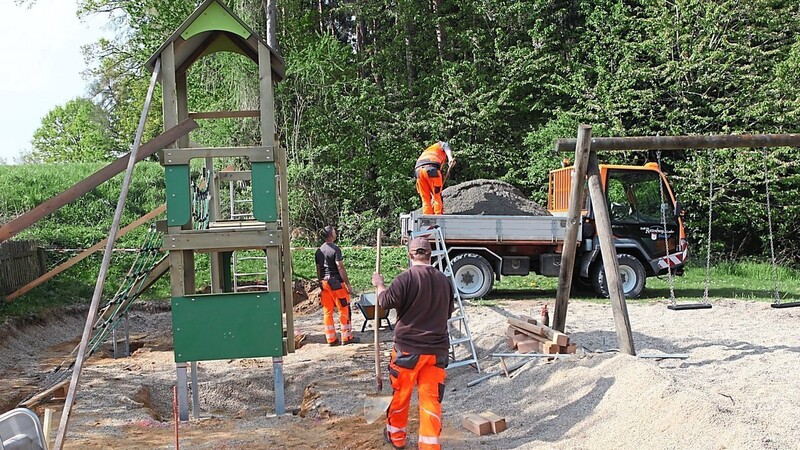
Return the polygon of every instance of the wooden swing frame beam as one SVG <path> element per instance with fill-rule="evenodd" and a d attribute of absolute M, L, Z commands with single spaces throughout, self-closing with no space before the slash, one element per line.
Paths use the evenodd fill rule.
<path fill-rule="evenodd" d="M 553 329 L 564 332 L 577 244 L 577 235 L 580 224 L 582 206 L 579 201 L 582 197 L 584 184 L 587 176 L 597 228 L 619 344 L 620 351 L 630 355 L 635 355 L 632 333 L 621 281 L 606 202 L 603 193 L 596 151 L 713 149 L 730 148 L 789 147 L 800 147 L 800 134 L 752 134 L 728 135 L 660 136 L 618 137 L 591 138 L 591 126 L 580 125 L 577 139 L 558 139 L 555 144 L 555 153 L 575 151 L 575 159 L 567 221 L 567 225 L 561 263 L 556 301 L 553 317 Z"/>

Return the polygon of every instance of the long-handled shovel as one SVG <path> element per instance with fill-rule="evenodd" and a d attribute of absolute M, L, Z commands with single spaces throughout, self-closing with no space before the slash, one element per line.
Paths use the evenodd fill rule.
<path fill-rule="evenodd" d="M 368 394 L 365 399 L 364 404 L 364 415 L 367 423 L 372 423 L 378 419 L 388 408 L 392 399 L 392 395 L 382 395 L 382 386 L 381 361 L 379 335 L 379 308 L 376 294 L 373 310 L 373 323 L 374 335 L 375 357 L 375 367 L 377 390 L 376 394 Z M 377 236 L 376 273 L 380 273 L 381 243 L 381 229 L 377 229 Z"/>

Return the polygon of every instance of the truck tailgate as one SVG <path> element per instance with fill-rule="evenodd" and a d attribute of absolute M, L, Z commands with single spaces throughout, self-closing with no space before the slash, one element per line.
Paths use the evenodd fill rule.
<path fill-rule="evenodd" d="M 402 229 L 405 235 L 410 231 L 416 231 L 423 230 L 432 226 L 438 226 L 443 228 L 445 240 L 470 241 L 481 242 L 535 241 L 558 242 L 563 241 L 565 235 L 567 218 L 557 216 L 502 216 L 480 215 L 422 215 L 413 213 L 401 216 Z"/>

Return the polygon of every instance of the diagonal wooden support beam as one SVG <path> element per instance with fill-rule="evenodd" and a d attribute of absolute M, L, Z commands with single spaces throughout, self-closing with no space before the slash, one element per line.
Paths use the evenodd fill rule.
<path fill-rule="evenodd" d="M 107 238 L 99 242 L 60 265 L 6 296 L 5 301 L 9 302 L 12 301 L 68 269 L 89 256 L 93 253 L 103 248 L 107 242 Z M 166 205 L 163 204 L 147 214 L 143 216 L 118 231 L 117 238 L 121 237 L 141 225 L 151 220 L 166 211 Z"/>
<path fill-rule="evenodd" d="M 108 165 L 64 191 L 40 204 L 34 208 L 0 227 L 0 242 L 7 240 L 35 223 L 44 217 L 52 213 L 125 170 L 131 153 L 127 153 Z M 150 156 L 191 131 L 199 125 L 192 119 L 187 119 L 141 146 L 136 156 L 136 162 Z"/>

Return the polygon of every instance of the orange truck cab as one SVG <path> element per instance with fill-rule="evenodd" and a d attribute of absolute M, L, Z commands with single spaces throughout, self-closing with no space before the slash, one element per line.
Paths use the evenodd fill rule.
<path fill-rule="evenodd" d="M 609 211 L 615 247 L 618 255 L 620 271 L 626 296 L 633 297 L 638 296 L 644 287 L 647 277 L 665 275 L 669 270 L 674 275 L 681 275 L 688 255 L 688 249 L 681 205 L 677 200 L 667 179 L 656 163 L 648 163 L 643 166 L 613 165 L 600 165 L 601 180 Z M 599 294 L 607 295 L 593 210 L 587 189 L 584 189 L 582 226 L 574 276 L 584 283 L 590 283 Z M 550 171 L 548 198 L 548 210 L 555 216 L 567 214 L 573 166 Z"/>

